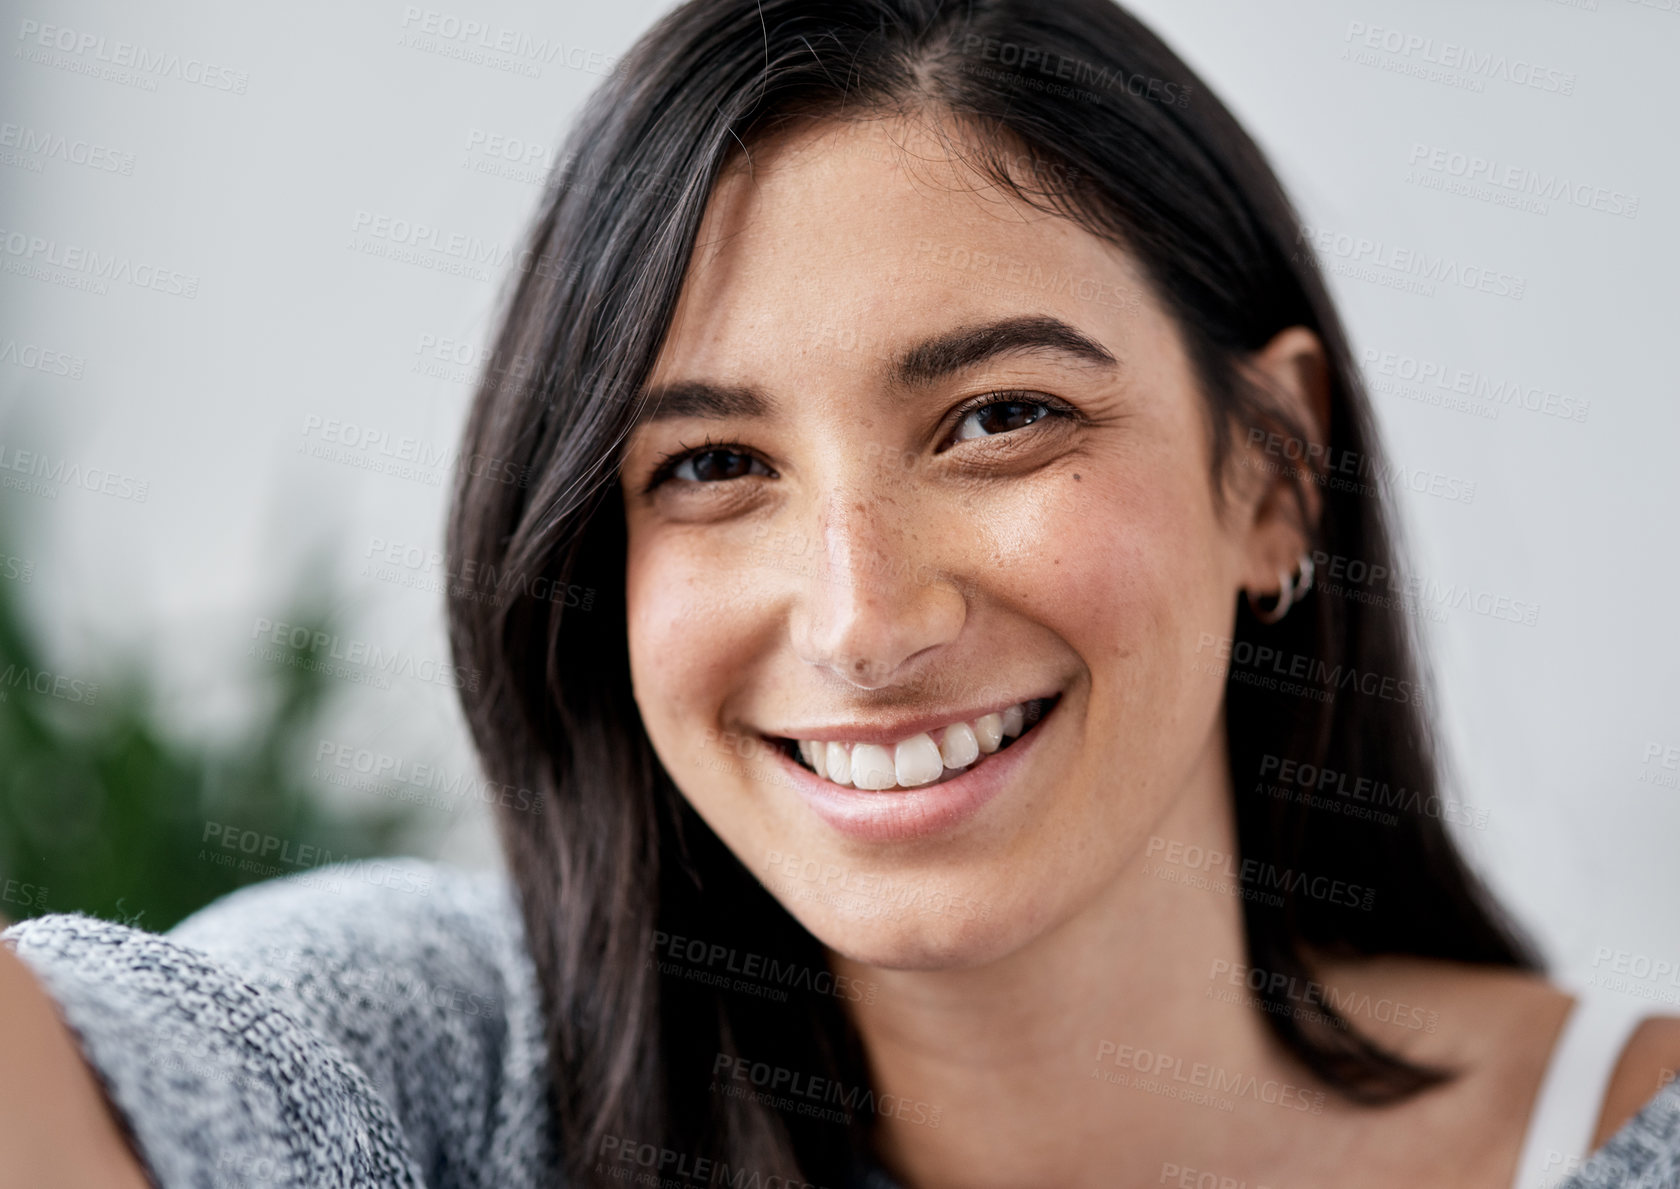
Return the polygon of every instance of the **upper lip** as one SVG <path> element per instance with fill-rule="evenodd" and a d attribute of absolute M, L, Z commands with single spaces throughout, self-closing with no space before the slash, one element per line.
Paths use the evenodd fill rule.
<path fill-rule="evenodd" d="M 1013 705 L 1028 703 L 1038 699 L 1053 699 L 1059 696 L 1059 689 L 1003 700 L 997 700 L 974 707 L 919 713 L 912 716 L 874 717 L 864 721 L 854 719 L 850 722 L 787 728 L 771 733 L 772 737 L 853 744 L 866 743 L 888 746 L 920 733 L 927 732 L 959 722 L 971 722 L 989 713 L 1000 712 Z"/>

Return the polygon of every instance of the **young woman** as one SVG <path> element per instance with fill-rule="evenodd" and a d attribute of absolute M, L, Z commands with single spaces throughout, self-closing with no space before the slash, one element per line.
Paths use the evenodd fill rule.
<path fill-rule="evenodd" d="M 1313 587 L 1323 567 L 1397 570 L 1382 489 L 1386 465 L 1344 334 L 1288 203 L 1256 147 L 1185 63 L 1109 1 L 693 0 L 657 24 L 589 104 L 551 187 L 468 428 L 448 536 L 453 572 L 517 577 L 521 591 L 596 588 L 595 603 L 450 596 L 456 659 L 488 674 L 464 705 L 488 778 L 538 795 L 499 812 L 513 886 L 409 862 L 248 888 L 160 937 L 82 918 L 48 917 L 13 928 L 0 991 L 13 1044 L 38 1020 L 30 1066 L 6 1063 L 10 1147 L 44 1182 L 73 1162 L 178 1184 L 1089 1186 L 1680 1185 L 1680 1021 L 1559 990 L 1461 862 L 1444 826 L 1427 698 L 1402 607 Z"/>

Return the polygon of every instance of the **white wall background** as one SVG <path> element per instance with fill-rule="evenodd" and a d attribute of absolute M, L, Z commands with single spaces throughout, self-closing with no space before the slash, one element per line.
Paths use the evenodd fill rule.
<path fill-rule="evenodd" d="M 451 452 L 470 397 L 469 367 L 426 374 L 422 341 L 484 342 L 501 282 L 439 272 L 448 254 L 421 247 L 419 264 L 357 250 L 361 214 L 422 223 L 487 247 L 515 247 L 560 134 L 594 83 L 666 4 L 451 0 L 438 12 L 561 46 L 535 77 L 441 53 L 401 3 L 243 7 L 179 0 L 144 10 L 108 0 L 7 1 L 0 100 L 0 442 L 148 485 L 145 501 L 55 483 L 56 496 L 0 489 L 16 552 L 36 565 L 24 593 L 67 672 L 96 668 L 124 650 L 158 658 L 182 729 L 220 731 L 239 721 L 255 620 L 281 617 L 301 567 L 326 565 L 351 593 L 346 634 L 442 661 L 441 596 L 363 576 L 372 541 L 440 548 L 447 469 L 403 478 L 301 453 L 308 417 L 332 418 Z M 1680 744 L 1680 671 L 1671 601 L 1680 584 L 1680 409 L 1673 360 L 1680 203 L 1674 116 L 1680 105 L 1680 0 L 1411 0 L 1400 2 L 1140 0 L 1133 5 L 1217 89 L 1268 151 L 1310 226 L 1522 279 L 1521 300 L 1445 283 L 1424 294 L 1395 288 L 1392 269 L 1331 278 L 1357 347 L 1585 402 L 1585 421 L 1474 399 L 1463 410 L 1424 402 L 1426 390 L 1368 368 L 1392 453 L 1413 473 L 1475 484 L 1468 502 L 1408 491 L 1401 498 L 1417 572 L 1435 585 L 1539 606 L 1532 626 L 1437 603 L 1424 622 L 1461 797 L 1486 815 L 1486 828 L 1460 832 L 1471 853 L 1574 986 L 1611 971 L 1599 947 L 1680 963 L 1680 773 L 1661 764 Z M 451 689 L 399 679 L 391 690 L 347 689 L 341 739 L 417 761 L 472 766 Z M 199 278 L 193 298 L 115 281 L 101 294 L 18 272 L 17 234 Z M 1539 212 L 1447 191 L 1459 153 L 1638 201 L 1632 218 L 1553 199 Z M 212 77 L 98 77 L 123 41 Z M 457 861 L 493 861 L 481 818 L 451 829 L 440 848 Z M 116 171 L 28 148 L 45 137 L 96 147 Z M 79 379 L 28 365 L 43 348 L 78 361 Z M 1440 67 L 1451 43 L 1508 70 Z M 527 167 L 485 151 L 492 137 L 532 146 Z M 1537 64 L 1547 88 L 1509 81 L 1513 63 Z M 1630 992 L 1658 996 L 1676 986 L 1648 979 Z"/>

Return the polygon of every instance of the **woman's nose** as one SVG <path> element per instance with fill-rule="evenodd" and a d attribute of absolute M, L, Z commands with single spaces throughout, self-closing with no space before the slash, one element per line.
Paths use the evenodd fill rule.
<path fill-rule="evenodd" d="M 906 681 L 919 660 L 926 661 L 959 636 L 966 616 L 966 599 L 954 578 L 942 565 L 947 551 L 938 547 L 942 524 L 882 487 L 866 492 L 832 496 L 819 506 L 814 526 L 821 553 L 800 588 L 790 621 L 794 649 L 805 662 L 826 669 L 858 688 L 873 689 Z"/>

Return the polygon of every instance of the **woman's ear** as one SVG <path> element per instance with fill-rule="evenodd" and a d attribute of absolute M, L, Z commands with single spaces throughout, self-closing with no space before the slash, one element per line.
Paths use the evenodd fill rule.
<path fill-rule="evenodd" d="M 1277 593 L 1280 573 L 1294 574 L 1302 554 L 1308 551 L 1322 507 L 1320 484 L 1329 460 L 1330 372 L 1324 347 L 1316 334 L 1303 326 L 1286 328 L 1247 360 L 1248 378 L 1267 392 L 1271 406 L 1301 429 L 1299 433 L 1276 426 L 1246 430 L 1242 441 L 1243 467 L 1262 478 L 1250 487 L 1242 585 L 1257 597 Z"/>

